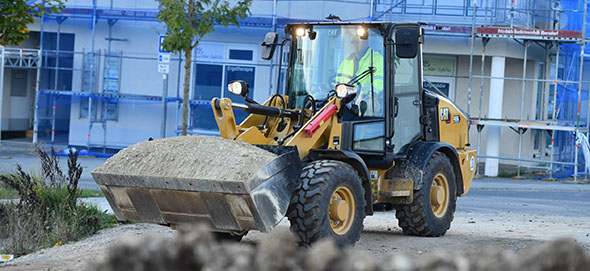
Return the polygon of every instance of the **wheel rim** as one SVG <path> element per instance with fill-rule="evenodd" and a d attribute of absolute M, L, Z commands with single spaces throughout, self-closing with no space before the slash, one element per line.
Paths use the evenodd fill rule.
<path fill-rule="evenodd" d="M 434 178 L 432 184 L 430 192 L 430 199 L 432 210 L 435 216 L 440 218 L 444 216 L 448 208 L 449 199 L 450 195 L 449 190 L 449 185 L 446 177 L 442 173 L 438 173 Z"/>
<path fill-rule="evenodd" d="M 350 189 L 346 187 L 342 186 L 336 189 L 333 193 L 330 200 L 329 210 L 329 214 L 330 224 L 332 229 L 335 233 L 339 235 L 343 235 L 347 233 L 351 226 L 354 219 L 355 209 L 355 201 L 352 193 Z"/>

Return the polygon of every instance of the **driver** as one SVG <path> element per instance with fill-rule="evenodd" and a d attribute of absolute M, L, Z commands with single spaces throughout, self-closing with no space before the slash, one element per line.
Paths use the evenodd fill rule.
<path fill-rule="evenodd" d="M 371 94 L 371 74 L 367 75 L 357 83 L 358 90 L 356 104 L 360 105 L 361 101 L 365 101 L 367 106 L 367 110 L 364 115 L 367 116 L 383 116 L 382 108 L 383 90 L 384 85 L 383 76 L 384 72 L 383 67 L 384 62 L 383 57 L 379 52 L 374 50 L 369 47 L 369 41 L 360 38 L 352 33 L 351 46 L 352 52 L 340 63 L 336 79 L 336 83 L 347 83 L 355 77 L 374 66 L 373 79 L 373 92 L 375 96 L 373 101 Z"/>

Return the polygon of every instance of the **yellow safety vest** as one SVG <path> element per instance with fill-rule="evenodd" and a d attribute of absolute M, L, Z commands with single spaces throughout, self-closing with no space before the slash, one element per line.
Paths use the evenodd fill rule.
<path fill-rule="evenodd" d="M 374 91 L 382 92 L 384 84 L 383 78 L 384 71 L 383 67 L 384 63 L 383 57 L 379 52 L 369 49 L 358 62 L 352 54 L 348 57 L 340 64 L 336 78 L 336 83 L 346 83 L 359 74 L 360 74 L 371 67 L 371 52 L 372 54 L 372 66 L 376 69 L 373 73 L 373 81 Z M 367 75 L 366 77 L 359 81 L 359 90 L 366 94 L 370 93 L 371 75 Z"/>

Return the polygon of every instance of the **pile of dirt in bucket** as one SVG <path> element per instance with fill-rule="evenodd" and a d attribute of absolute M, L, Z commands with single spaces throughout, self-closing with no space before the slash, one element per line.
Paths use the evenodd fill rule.
<path fill-rule="evenodd" d="M 150 238 L 139 241 L 127 241 L 112 249 L 104 262 L 96 263 L 90 266 L 90 270 L 233 270 L 254 270 L 269 271 L 273 270 L 300 271 L 307 270 L 314 271 L 335 270 L 346 271 L 350 270 L 367 271 L 395 270 L 404 271 L 439 270 L 452 271 L 501 270 L 505 271 L 568 270 L 587 270 L 590 265 L 590 257 L 583 248 L 572 239 L 559 239 L 541 246 L 521 250 L 517 253 L 492 251 L 459 255 L 442 253 L 433 253 L 416 256 L 401 254 L 394 254 L 388 257 L 376 258 L 368 252 L 351 248 L 340 249 L 330 240 L 323 240 L 315 244 L 308 250 L 297 245 L 292 235 L 286 232 L 275 232 L 254 245 L 245 243 L 217 242 L 206 226 L 197 226 L 188 231 L 183 231 L 174 239 L 166 239 Z"/>
<path fill-rule="evenodd" d="M 249 180 L 257 171 L 276 157 L 274 154 L 249 144 L 215 137 L 194 135 L 196 136 L 182 136 L 143 142 L 130 146 L 120 151 L 92 172 L 130 175 L 200 179 L 217 180 Z"/>

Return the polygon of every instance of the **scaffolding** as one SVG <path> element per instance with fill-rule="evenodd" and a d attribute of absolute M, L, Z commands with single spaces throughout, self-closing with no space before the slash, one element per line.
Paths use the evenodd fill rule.
<path fill-rule="evenodd" d="M 588 132 L 588 122 L 580 117 L 581 107 L 585 106 L 588 113 L 589 102 L 582 104 L 582 95 L 584 91 L 587 99 L 587 91 L 582 89 L 583 77 L 584 51 L 587 40 L 584 26 L 581 30 L 558 30 L 550 29 L 546 30 L 499 27 L 476 27 L 474 17 L 472 26 L 468 97 L 468 110 L 470 109 L 473 78 L 480 79 L 479 94 L 479 108 L 476 118 L 472 117 L 472 123 L 476 125 L 477 131 L 477 144 L 478 156 L 481 158 L 509 160 L 517 161 L 517 174 L 516 178 L 520 178 L 522 162 L 535 164 L 529 168 L 535 167 L 547 170 L 549 175 L 548 180 L 554 179 L 555 166 L 573 166 L 573 172 L 574 182 L 578 182 L 577 178 L 579 173 L 579 146 L 573 143 L 573 138 L 571 144 L 574 148 L 574 161 L 564 161 L 556 158 L 556 135 L 561 132 L 575 135 L 581 132 Z M 483 93 L 483 79 L 496 79 L 521 81 L 521 98 L 519 119 L 494 119 L 486 118 L 482 111 Z M 501 77 L 485 76 L 484 72 L 485 62 L 485 49 L 490 39 L 511 39 L 515 40 L 524 47 L 523 56 L 522 77 Z M 485 126 L 507 127 L 518 133 L 518 157 L 511 157 L 487 155 L 481 153 L 481 133 Z M 549 119 L 545 119 L 546 113 L 531 120 L 525 118 L 524 110 L 525 106 L 525 89 L 527 83 L 553 84 L 553 100 L 550 105 L 552 114 Z M 551 154 L 549 160 L 522 158 L 522 144 L 523 134 L 528 130 L 540 130 L 550 132 L 551 138 L 550 148 Z M 551 62 L 555 66 L 554 77 L 550 79 L 536 78 L 527 78 L 528 48 L 535 43 L 546 51 L 545 62 L 547 66 Z M 558 116 L 559 105 L 557 98 L 563 85 L 576 85 L 577 91 L 576 103 L 577 108 L 575 124 L 560 122 Z M 579 77 L 575 79 L 559 77 L 560 58 L 560 48 L 564 48 L 564 44 L 579 46 Z M 482 40 L 481 67 L 479 74 L 474 74 L 473 68 L 474 48 L 476 40 Z M 584 2 L 583 16 L 579 15 L 582 22 L 586 22 L 586 2 Z M 551 89 L 543 86 L 539 91 L 547 92 Z M 551 58 L 553 47 L 555 51 L 555 57 Z M 477 8 L 474 4 L 473 9 L 475 15 Z M 544 167 L 538 167 L 542 164 L 549 165 Z M 586 179 L 586 169 L 584 175 Z"/>
<path fill-rule="evenodd" d="M 0 55 L 2 62 L 0 78 L 3 78 L 4 67 L 32 68 L 37 69 L 37 73 L 33 131 L 33 143 L 39 143 L 41 134 L 47 143 L 56 144 L 57 122 L 56 113 L 61 105 L 65 103 L 73 105 L 79 102 L 87 113 L 87 141 L 85 145 L 86 149 L 119 149 L 127 146 L 123 144 L 107 144 L 107 130 L 109 121 L 114 121 L 108 111 L 113 110 L 121 103 L 140 104 L 161 104 L 162 116 L 161 122 L 165 125 L 166 117 L 166 108 L 168 104 L 175 103 L 177 109 L 175 115 L 177 126 L 175 130 L 176 135 L 180 134 L 179 118 L 182 99 L 180 94 L 181 76 L 178 72 L 176 95 L 171 97 L 151 95 L 132 94 L 119 91 L 120 84 L 116 78 L 106 77 L 109 64 L 114 63 L 110 58 L 121 60 L 154 61 L 158 60 L 157 56 L 149 57 L 128 56 L 120 52 L 111 52 L 111 43 L 126 40 L 112 36 L 112 27 L 120 20 L 147 22 L 157 22 L 158 10 L 134 10 L 113 8 L 111 3 L 111 7 L 105 8 L 94 6 L 90 8 L 68 7 L 60 14 L 46 15 L 40 18 L 40 49 L 1 48 Z M 60 41 L 62 24 L 69 19 L 87 20 L 91 22 L 89 26 L 92 32 L 92 46 L 89 51 L 68 51 L 60 48 Z M 275 30 L 295 20 L 272 17 L 256 17 L 240 20 L 241 26 L 261 27 Z M 58 88 L 58 74 L 63 71 L 76 72 L 82 73 L 82 89 L 77 90 Z M 46 21 L 55 21 L 57 25 L 57 48 L 53 49 L 43 48 Z M 104 50 L 95 50 L 96 27 L 99 22 L 106 22 L 108 26 L 108 48 Z M 83 67 L 60 67 L 60 60 L 64 55 L 72 57 L 79 56 L 84 58 Z M 52 71 L 55 76 L 54 85 L 44 89 L 40 84 L 42 71 Z M 210 101 L 191 99 L 189 103 L 189 117 L 194 118 L 193 107 L 210 106 Z M 94 128 L 100 128 L 102 132 L 102 142 L 97 142 L 91 135 Z M 105 77 L 102 82 L 103 88 L 99 90 L 99 72 L 101 68 L 105 70 Z M 179 56 L 171 59 L 172 65 L 178 65 L 179 72 L 183 59 Z M 52 66 L 42 64 L 47 62 L 48 55 L 54 56 L 56 63 Z M 197 133 L 192 121 L 189 121 L 189 133 Z M 120 62 L 116 67 L 119 71 L 111 74 L 120 75 L 120 66 Z M 45 114 L 40 114 L 41 109 L 46 109 Z M 112 89 L 109 85 L 118 86 Z M 259 63 L 250 65 L 261 66 Z M 197 63 L 195 58 L 192 63 Z M 274 67 L 270 64 L 265 66 Z"/>
<path fill-rule="evenodd" d="M 40 71 L 42 63 L 41 50 L 37 49 L 19 48 L 11 48 L 0 46 L 0 109 L 3 102 L 2 100 L 4 83 L 5 68 L 10 68 L 36 70 L 35 90 L 39 90 L 40 78 Z M 1 110 L 0 113 L 0 129 L 2 126 L 2 121 Z"/>
<path fill-rule="evenodd" d="M 586 170 L 580 171 L 585 168 L 579 147 L 575 142 L 575 134 L 588 132 L 588 116 L 581 115 L 584 111 L 589 112 L 588 93 L 588 81 L 583 81 L 584 52 L 587 39 L 585 26 L 587 6 L 587 1 L 512 1 L 506 6 L 502 6 L 500 1 L 466 1 L 462 8 L 435 1 L 426 1 L 421 4 L 405 0 L 394 0 L 390 1 L 375 1 L 376 12 L 373 19 L 380 20 L 404 19 L 409 14 L 416 16 L 426 16 L 435 23 L 424 26 L 426 36 L 465 37 L 470 41 L 469 64 L 468 76 L 460 75 L 446 77 L 468 80 L 467 101 L 467 111 L 471 116 L 471 122 L 477 133 L 477 145 L 478 157 L 517 162 L 516 178 L 520 177 L 522 167 L 545 170 L 547 180 L 573 176 L 575 183 L 580 172 L 587 178 Z M 488 118 L 483 111 L 484 80 L 494 79 L 522 82 L 520 89 L 508 89 L 511 94 L 520 93 L 520 114 L 515 118 Z M 522 76 L 486 76 L 484 72 L 486 61 L 486 47 L 490 41 L 500 39 L 514 41 L 523 47 Z M 498 155 L 487 155 L 481 152 L 481 134 L 485 126 L 490 127 L 506 127 L 518 133 L 518 154 L 514 157 Z M 535 131 L 545 131 L 552 137 L 548 148 L 550 152 L 549 159 L 533 159 L 522 155 L 523 135 L 530 130 Z M 549 100 L 542 100 L 546 105 L 543 112 L 532 119 L 525 117 L 525 91 L 527 84 L 537 84 L 541 98 L 549 97 Z M 543 78 L 527 78 L 528 48 L 535 45 L 541 47 L 545 54 L 545 70 Z M 473 99 L 476 95 L 480 96 L 477 112 L 471 112 Z M 474 70 L 474 58 L 481 53 L 480 71 Z M 569 64 L 568 74 L 559 71 L 565 62 Z M 473 48 L 479 40 L 481 44 L 481 52 L 475 52 Z M 439 14 L 453 15 L 440 19 L 435 18 Z M 479 80 L 479 88 L 472 85 L 475 78 Z M 549 69 L 554 65 L 555 69 L 551 73 Z M 458 24 L 449 21 L 464 22 Z"/>

